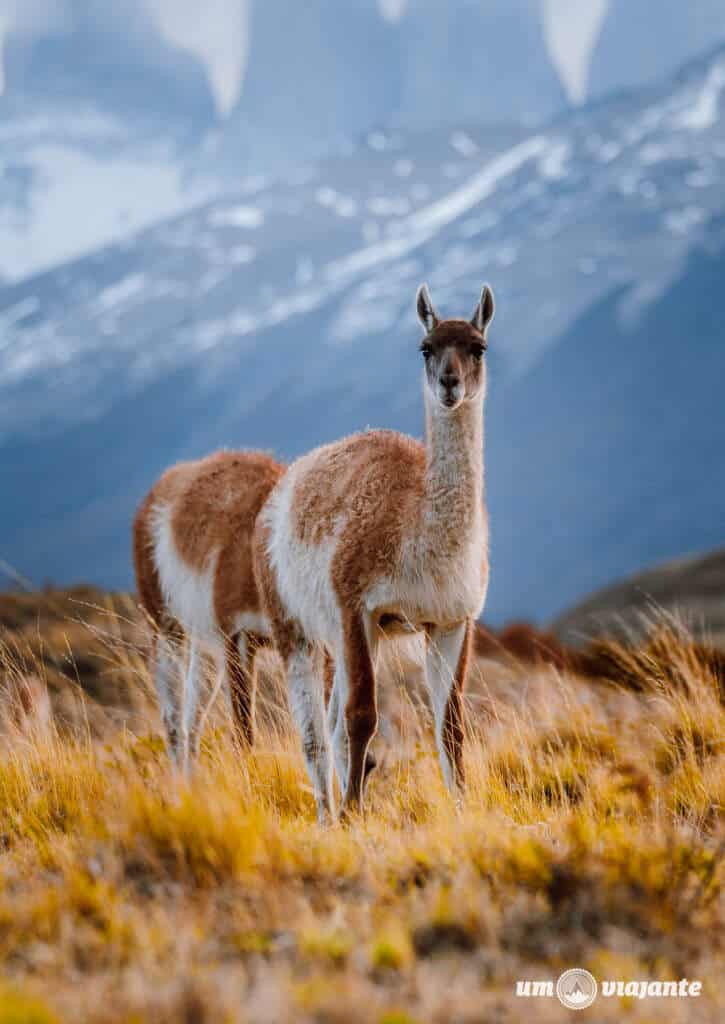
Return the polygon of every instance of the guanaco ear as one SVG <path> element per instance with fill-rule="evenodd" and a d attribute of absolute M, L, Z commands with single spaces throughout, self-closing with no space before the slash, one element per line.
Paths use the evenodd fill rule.
<path fill-rule="evenodd" d="M 440 322 L 433 306 L 427 284 L 423 283 L 419 288 L 417 294 L 417 313 L 422 325 L 427 333 L 430 333 Z"/>
<path fill-rule="evenodd" d="M 471 325 L 484 336 L 494 316 L 495 310 L 494 296 L 491 287 L 487 284 L 483 286 L 480 299 L 471 320 Z"/>

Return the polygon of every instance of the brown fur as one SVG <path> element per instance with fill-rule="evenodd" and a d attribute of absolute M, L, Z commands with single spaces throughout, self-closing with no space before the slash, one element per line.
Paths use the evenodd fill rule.
<path fill-rule="evenodd" d="M 167 623 L 165 604 L 158 575 L 153 557 L 153 536 L 151 528 L 151 512 L 155 502 L 165 488 L 165 474 L 141 503 L 134 518 L 132 533 L 133 555 L 136 583 L 140 603 L 156 630 L 162 630 Z"/>
<path fill-rule="evenodd" d="M 350 756 L 349 787 L 345 797 L 346 810 L 361 807 L 366 777 L 366 759 L 369 745 L 377 727 L 376 679 L 362 616 L 359 612 L 346 610 L 343 625 L 345 636 L 344 653 L 348 675 L 351 683 L 349 700 L 345 709 Z"/>
<path fill-rule="evenodd" d="M 331 534 L 339 517 L 348 511 L 351 492 L 356 495 L 353 506 L 356 515 L 343 532 L 333 564 L 334 585 L 342 603 L 354 607 L 369 583 L 396 560 L 404 532 L 417 521 L 425 487 L 426 454 L 424 446 L 413 439 L 394 432 L 381 430 L 355 435 L 338 444 L 321 449 L 314 468 L 296 486 L 294 494 L 294 513 L 296 533 L 300 540 L 317 545 Z"/>
<path fill-rule="evenodd" d="M 333 658 L 326 649 L 323 653 L 323 661 L 322 672 L 324 684 L 325 699 L 326 705 L 329 701 L 333 687 L 335 666 Z"/>
<path fill-rule="evenodd" d="M 251 542 L 257 515 L 274 485 L 284 473 L 285 469 L 266 454 L 255 452 L 220 452 L 189 466 L 191 472 L 176 498 L 172 526 L 180 555 L 192 567 L 203 570 L 214 552 L 218 550 L 218 566 L 214 581 L 214 610 L 219 627 L 225 635 L 230 632 L 236 615 L 241 611 L 260 612 L 261 606 L 254 578 Z"/>

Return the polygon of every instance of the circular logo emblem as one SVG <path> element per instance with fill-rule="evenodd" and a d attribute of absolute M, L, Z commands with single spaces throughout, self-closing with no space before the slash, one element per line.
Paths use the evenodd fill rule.
<path fill-rule="evenodd" d="M 575 968 L 566 971 L 559 977 L 556 986 L 556 993 L 559 1000 L 565 1007 L 576 1010 L 583 1009 L 592 1005 L 597 997 L 598 991 L 597 983 L 592 974 L 583 969 Z"/>

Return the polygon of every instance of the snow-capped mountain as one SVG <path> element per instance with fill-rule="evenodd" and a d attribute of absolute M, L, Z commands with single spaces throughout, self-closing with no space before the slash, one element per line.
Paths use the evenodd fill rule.
<path fill-rule="evenodd" d="M 725 7 L 717 0 L 695 0 L 685 5 L 669 0 L 486 0 L 207 0 L 202 9 L 196 0 L 127 0 L 114 6 L 105 0 L 0 0 L 0 279 L 16 280 L 121 238 L 229 189 L 252 174 L 277 175 L 301 163 L 348 150 L 373 131 L 430 132 L 429 144 L 439 150 L 454 125 L 471 122 L 533 126 L 593 95 L 650 80 L 673 69 L 681 60 L 725 38 Z"/>
<path fill-rule="evenodd" d="M 50 273 L 0 289 L 0 462 L 4 470 L 0 557 L 34 579 L 88 579 L 119 586 L 129 583 L 128 528 L 134 504 L 165 464 L 222 445 L 273 447 L 283 458 L 367 424 L 420 432 L 422 415 L 414 288 L 427 278 L 438 307 L 452 314 L 466 314 L 485 278 L 497 289 L 498 311 L 490 352 L 492 376 L 487 429 L 488 486 L 494 539 L 490 617 L 547 616 L 598 584 L 646 563 L 721 542 L 725 425 L 718 388 L 725 369 L 719 281 L 725 268 L 725 49 L 658 86 L 567 115 L 536 131 L 468 125 L 433 133 L 376 132 L 348 156 L 321 162 L 277 180 L 251 179 L 236 191 Z"/>

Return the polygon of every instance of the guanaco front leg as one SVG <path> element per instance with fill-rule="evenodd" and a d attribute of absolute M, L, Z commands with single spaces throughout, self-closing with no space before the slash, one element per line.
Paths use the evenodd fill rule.
<path fill-rule="evenodd" d="M 436 738 L 441 766 L 447 787 L 452 792 L 460 791 L 464 782 L 463 753 L 463 695 L 468 665 L 472 628 L 471 620 L 467 620 L 451 628 L 443 629 L 436 627 L 431 630 L 426 661 L 426 676 L 435 722 Z"/>
<path fill-rule="evenodd" d="M 333 776 L 324 700 L 324 681 L 316 671 L 314 652 L 304 641 L 293 648 L 286 661 L 289 705 L 292 715 L 300 735 L 305 763 L 313 788 L 317 807 L 318 819 L 321 824 L 328 824 L 334 817 L 334 803 L 332 790 Z"/>

